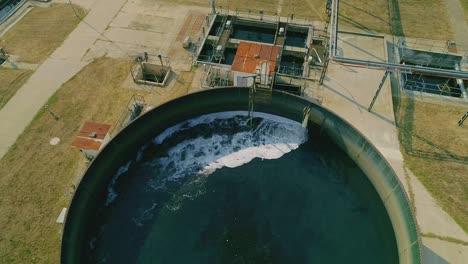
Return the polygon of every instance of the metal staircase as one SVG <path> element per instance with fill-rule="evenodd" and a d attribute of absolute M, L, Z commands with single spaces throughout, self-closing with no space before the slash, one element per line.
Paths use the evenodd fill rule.
<path fill-rule="evenodd" d="M 271 76 L 262 77 L 262 74 L 257 73 L 254 83 L 250 88 L 249 93 L 249 112 L 250 124 L 252 124 L 253 113 L 257 104 L 261 104 L 265 105 L 271 104 L 272 100 L 272 91 L 274 83 L 274 79 L 275 73 Z"/>
<path fill-rule="evenodd" d="M 218 40 L 214 42 L 213 47 L 214 51 L 213 49 L 212 61 L 219 63 L 224 59 L 224 53 L 227 44 L 232 32 L 234 20 L 234 17 L 230 16 L 225 16 L 221 24 L 220 32 L 217 33 L 219 33 Z"/>

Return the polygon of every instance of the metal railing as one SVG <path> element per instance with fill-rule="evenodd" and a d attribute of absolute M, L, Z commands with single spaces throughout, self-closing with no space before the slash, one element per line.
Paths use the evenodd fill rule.
<path fill-rule="evenodd" d="M 427 39 L 411 38 L 406 38 L 404 39 L 399 39 L 397 45 L 399 47 L 404 47 L 408 49 L 411 49 L 424 51 L 445 54 L 451 54 L 459 56 L 464 56 L 464 57 L 468 56 L 468 44 L 462 43 L 457 43 L 450 41 L 431 40 Z"/>
<path fill-rule="evenodd" d="M 454 97 L 460 98 L 462 94 L 460 88 L 453 85 L 451 81 L 456 83 L 456 81 L 452 79 L 441 79 L 439 83 L 430 83 L 426 81 L 425 76 L 420 75 L 402 74 L 401 75 L 404 90 L 405 89 L 410 91 L 428 93 L 438 95 Z"/>
<path fill-rule="evenodd" d="M 429 67 L 412 65 L 407 65 L 385 62 L 379 62 L 341 57 L 340 58 L 337 54 L 338 26 L 339 0 L 333 0 L 331 16 L 330 48 L 329 59 L 336 63 L 353 67 L 360 67 L 372 69 L 383 70 L 394 72 L 399 72 L 421 74 L 431 75 L 435 76 L 468 80 L 468 72 L 453 70 L 441 69 Z"/>
<path fill-rule="evenodd" d="M 260 10 L 246 9 L 242 10 L 238 9 L 234 10 L 224 9 L 220 7 L 216 10 L 218 10 L 218 14 L 222 15 L 226 15 L 236 16 L 241 19 L 247 20 L 251 20 L 267 22 L 276 23 L 283 22 L 287 23 L 291 25 L 308 26 L 312 26 L 312 16 L 308 18 L 308 17 L 297 16 L 293 14 L 288 14 L 287 16 L 283 16 L 275 12 L 267 12 Z"/>
<path fill-rule="evenodd" d="M 20 7 L 28 1 L 26 0 L 8 0 L 0 4 L 0 24 L 4 22 L 14 14 Z"/>
<path fill-rule="evenodd" d="M 143 96 L 134 94 L 130 99 L 127 104 L 125 109 L 123 111 L 113 127 L 111 133 L 110 131 L 110 136 L 113 137 L 115 136 L 130 123 L 143 113 L 144 109 L 145 104 L 146 106 L 145 100 Z"/>
<path fill-rule="evenodd" d="M 304 69 L 303 68 L 301 63 L 301 67 L 296 67 L 282 66 L 278 66 L 278 68 L 277 72 L 281 74 L 286 75 L 298 77 L 302 77 Z"/>

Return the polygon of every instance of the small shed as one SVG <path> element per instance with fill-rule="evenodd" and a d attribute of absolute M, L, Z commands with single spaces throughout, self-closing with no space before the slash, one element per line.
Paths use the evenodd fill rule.
<path fill-rule="evenodd" d="M 85 122 L 77 135 L 72 143 L 72 147 L 78 148 L 84 154 L 86 158 L 91 159 L 95 157 L 99 151 L 110 139 L 109 131 L 110 132 L 111 125 L 91 122 Z"/>

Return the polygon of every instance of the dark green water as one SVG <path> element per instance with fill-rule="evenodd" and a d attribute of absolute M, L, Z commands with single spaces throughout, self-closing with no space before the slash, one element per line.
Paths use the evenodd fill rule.
<path fill-rule="evenodd" d="M 276 159 L 266 159 L 256 158 L 244 165 L 233 167 L 220 166 L 216 170 L 199 174 L 193 173 L 222 156 L 265 145 L 273 145 L 283 142 L 294 144 L 301 140 L 303 135 L 293 132 L 301 129 L 300 124 L 284 125 L 256 118 L 253 130 L 244 124 L 245 119 L 238 117 L 194 125 L 193 127 L 184 126 L 160 143 L 149 145 L 115 181 L 107 205 L 96 215 L 100 220 L 90 237 L 88 254 L 90 263 L 398 263 L 398 255 L 392 227 L 382 202 L 362 171 L 316 127 L 309 127 L 307 141 Z M 220 149 L 222 145 L 231 150 L 225 153 Z M 206 163 L 201 157 L 213 155 Z"/>

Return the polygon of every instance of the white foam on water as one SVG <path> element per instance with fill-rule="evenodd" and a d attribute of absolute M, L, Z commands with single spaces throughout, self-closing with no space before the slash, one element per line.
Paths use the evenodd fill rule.
<path fill-rule="evenodd" d="M 289 152 L 297 148 L 300 144 L 271 144 L 267 145 L 255 147 L 251 147 L 235 152 L 231 153 L 212 162 L 203 168 L 202 173 L 211 173 L 217 169 L 224 167 L 234 168 L 250 162 L 255 158 L 268 159 L 277 159 Z"/>
<path fill-rule="evenodd" d="M 111 183 L 108 188 L 108 193 L 105 205 L 106 206 L 110 205 L 115 199 L 118 195 L 118 194 L 115 189 L 115 185 L 118 179 L 123 173 L 127 172 L 132 161 L 129 161 L 127 164 L 119 168 L 117 172 L 112 178 Z"/>
<path fill-rule="evenodd" d="M 221 127 L 225 125 L 238 133 L 231 134 L 212 134 L 208 136 L 198 136 L 182 141 L 168 150 L 166 156 L 144 163 L 168 176 L 151 179 L 148 185 L 153 190 L 163 189 L 168 181 L 172 181 L 195 175 L 208 175 L 216 170 L 224 167 L 233 168 L 246 164 L 256 158 L 267 159 L 277 159 L 297 148 L 307 140 L 307 130 L 301 126 L 301 123 L 288 119 L 270 114 L 255 112 L 252 116 L 263 119 L 252 129 L 246 129 L 248 111 L 230 111 L 203 115 L 189 120 L 168 128 L 152 140 L 152 144 L 160 144 L 178 132 L 189 129 L 201 124 L 209 124 L 216 120 L 225 120 L 240 116 L 244 117 L 230 123 L 216 122 Z M 122 166 L 113 177 L 109 186 L 106 206 L 110 205 L 118 195 L 115 189 L 115 185 L 120 175 L 127 171 L 132 161 L 129 161 L 126 165 Z M 148 145 L 144 145 L 136 155 L 136 162 L 142 161 L 143 154 Z"/>
<path fill-rule="evenodd" d="M 246 131 L 240 131 L 233 135 L 221 135 L 215 134 L 209 137 L 198 137 L 181 142 L 169 150 L 167 156 L 161 158 L 157 161 L 164 171 L 169 172 L 169 180 L 183 177 L 193 174 L 208 174 L 223 167 L 235 168 L 249 162 L 255 158 L 268 159 L 277 159 L 292 150 L 296 149 L 307 140 L 307 134 L 306 129 L 302 127 L 300 123 L 285 118 L 263 113 L 255 113 L 254 117 L 264 118 L 255 129 Z M 162 142 L 181 129 L 187 129 L 203 123 L 209 123 L 215 120 L 232 118 L 236 116 L 249 114 L 245 111 L 238 111 L 234 112 L 225 112 L 206 115 L 198 117 L 177 125 L 168 129 L 158 136 L 156 142 Z M 246 120 L 239 120 L 239 126 L 245 125 Z M 232 129 L 237 129 L 234 125 Z"/>
<path fill-rule="evenodd" d="M 238 116 L 248 116 L 249 112 L 247 111 L 227 111 L 225 112 L 221 112 L 204 115 L 188 120 L 166 129 L 159 135 L 154 138 L 153 141 L 156 144 L 160 144 L 167 138 L 171 136 L 176 132 L 188 129 L 200 124 L 207 124 L 212 122 L 215 120 L 229 119 Z M 258 112 L 254 112 L 252 117 L 258 117 L 272 121 L 280 123 L 291 124 L 298 124 L 298 122 L 285 118 L 265 113 Z"/>

